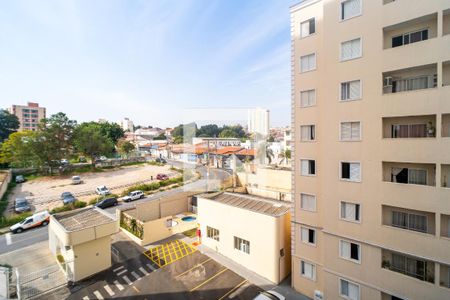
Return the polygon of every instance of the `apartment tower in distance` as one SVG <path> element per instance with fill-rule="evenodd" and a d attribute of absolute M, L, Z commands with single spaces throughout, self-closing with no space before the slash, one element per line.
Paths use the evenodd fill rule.
<path fill-rule="evenodd" d="M 314 299 L 386 300 L 391 299 L 450 299 L 450 0 L 307 0 L 291 7 L 292 59 L 293 162 L 296 168 L 293 177 L 293 196 L 295 207 L 292 220 L 292 285 L 298 291 Z"/>
<path fill-rule="evenodd" d="M 13 105 L 8 109 L 10 113 L 16 116 L 19 120 L 20 124 L 19 131 L 29 130 L 33 131 L 37 130 L 39 122 L 46 117 L 46 108 L 40 107 L 38 103 L 32 102 L 28 102 L 27 105 Z"/>

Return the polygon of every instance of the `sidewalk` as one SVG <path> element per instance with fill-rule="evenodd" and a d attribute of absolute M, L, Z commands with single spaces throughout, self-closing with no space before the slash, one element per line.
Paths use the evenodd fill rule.
<path fill-rule="evenodd" d="M 295 291 L 291 286 L 291 276 L 289 276 L 285 279 L 278 285 L 270 281 L 237 263 L 224 256 L 213 250 L 203 245 L 200 245 L 197 247 L 200 252 L 212 258 L 216 261 L 248 280 L 252 283 L 266 290 L 270 290 L 272 289 L 280 293 L 285 296 L 287 300 L 311 300 L 311 299 Z"/>

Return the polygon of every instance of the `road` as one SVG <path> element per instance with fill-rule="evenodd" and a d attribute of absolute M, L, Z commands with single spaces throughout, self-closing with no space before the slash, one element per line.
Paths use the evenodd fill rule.
<path fill-rule="evenodd" d="M 200 173 L 202 178 L 186 185 L 178 188 L 158 193 L 140 200 L 135 201 L 131 203 L 120 203 L 119 206 L 112 207 L 105 210 L 109 213 L 114 214 L 116 208 L 121 207 L 132 206 L 137 203 L 155 200 L 161 197 L 172 195 L 187 189 L 193 190 L 199 192 L 199 193 L 207 191 L 207 185 L 210 190 L 216 183 L 221 182 L 229 177 L 229 173 L 219 169 L 214 169 L 210 168 L 208 173 L 207 167 L 201 166 L 197 166 L 195 169 Z M 22 232 L 24 233 L 16 234 L 8 233 L 0 236 L 0 254 L 2 254 L 26 247 L 48 239 L 48 231 L 47 227 L 41 227 Z M 183 168 L 183 163 L 176 161 L 168 161 L 173 166 L 179 168 Z"/>

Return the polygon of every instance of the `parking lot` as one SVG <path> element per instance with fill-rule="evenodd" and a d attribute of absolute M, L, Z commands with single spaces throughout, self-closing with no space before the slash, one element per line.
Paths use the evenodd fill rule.
<path fill-rule="evenodd" d="M 261 289 L 209 257 L 201 253 L 194 248 L 178 240 L 174 240 L 156 247 L 159 253 L 166 252 L 166 264 L 159 266 L 156 259 L 150 259 L 148 250 L 129 241 L 114 242 L 113 247 L 121 253 L 122 259 L 114 258 L 114 263 L 111 269 L 96 275 L 72 288 L 69 294 L 59 294 L 54 298 L 81 299 L 85 300 L 94 299 L 123 298 L 144 299 L 204 299 L 213 300 L 236 299 L 253 299 Z M 174 259 L 170 260 L 167 255 L 172 255 Z M 172 249 L 171 254 L 167 253 L 168 249 Z"/>
<path fill-rule="evenodd" d="M 175 171 L 170 171 L 170 166 L 137 165 L 135 166 L 122 167 L 118 169 L 95 173 L 84 173 L 80 175 L 83 181 L 83 184 L 71 185 L 71 176 L 49 177 L 44 177 L 18 184 L 12 191 L 9 196 L 9 207 L 4 214 L 12 214 L 13 210 L 12 206 L 15 198 L 22 197 L 27 197 L 30 201 L 33 210 L 38 211 L 46 209 L 51 209 L 60 205 L 63 203 L 59 199 L 61 193 L 69 191 L 82 201 L 92 197 L 96 187 L 101 185 L 105 185 L 115 193 L 120 193 L 128 185 L 144 181 L 149 182 L 152 177 L 156 180 L 156 174 L 161 173 L 172 175 L 176 175 Z"/>

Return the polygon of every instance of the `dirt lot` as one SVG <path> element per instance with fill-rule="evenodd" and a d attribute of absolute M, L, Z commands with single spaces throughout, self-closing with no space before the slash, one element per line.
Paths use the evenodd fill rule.
<path fill-rule="evenodd" d="M 100 185 L 105 185 L 114 193 L 119 193 L 129 185 L 144 181 L 150 182 L 152 175 L 155 180 L 158 173 L 163 173 L 174 177 L 177 173 L 169 170 L 169 165 L 164 166 L 138 165 L 139 166 L 120 167 L 122 168 L 96 173 L 84 173 L 80 175 L 83 181 L 83 184 L 71 185 L 71 176 L 51 177 L 44 177 L 18 184 L 13 190 L 9 196 L 9 206 L 5 213 L 6 215 L 13 214 L 13 203 L 15 198 L 20 197 L 27 197 L 32 205 L 33 210 L 38 211 L 46 209 L 51 209 L 58 206 L 61 206 L 62 202 L 59 198 L 62 192 L 72 192 L 79 200 L 86 200 L 91 199 L 94 195 L 95 188 Z"/>

